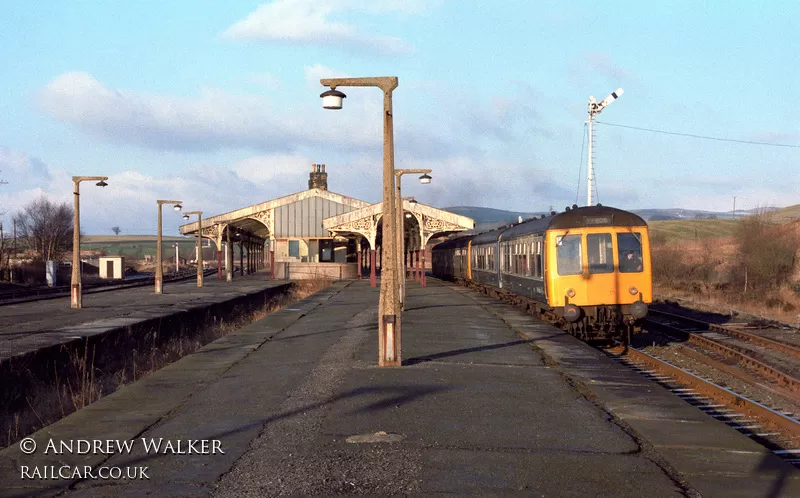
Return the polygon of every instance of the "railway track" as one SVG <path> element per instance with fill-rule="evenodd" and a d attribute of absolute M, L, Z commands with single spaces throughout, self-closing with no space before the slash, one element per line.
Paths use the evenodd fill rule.
<path fill-rule="evenodd" d="M 752 438 L 794 466 L 800 468 L 800 420 L 793 415 L 800 412 L 800 384 L 796 378 L 750 356 L 755 349 L 782 355 L 788 363 L 797 366 L 797 345 L 771 339 L 686 317 L 652 310 L 651 315 L 660 317 L 660 322 L 650 321 L 649 333 L 655 324 L 660 330 L 669 331 L 666 342 L 672 350 L 678 350 L 678 358 L 691 358 L 694 362 L 738 380 L 737 389 L 723 387 L 711 380 L 637 348 L 623 346 L 603 350 L 611 357 L 650 378 L 705 413 Z M 547 316 L 530 300 L 478 284 L 469 283 L 469 288 L 507 302 L 527 312 L 546 320 Z M 781 385 L 765 382 L 748 371 L 729 364 L 732 360 L 740 364 L 744 363 L 768 378 L 780 379 Z M 768 392 L 767 402 L 760 402 L 747 395 L 751 390 L 747 389 L 737 392 L 740 385 L 751 387 L 753 393 Z M 700 351 L 681 344 L 681 342 L 702 345 Z M 770 402 L 782 398 L 790 400 L 788 404 Z M 788 410 L 779 406 L 797 407 Z M 713 337 L 703 337 L 704 332 Z"/>
<path fill-rule="evenodd" d="M 658 383 L 700 410 L 721 421 L 759 442 L 795 466 L 800 467 L 800 421 L 790 413 L 771 408 L 733 391 L 720 386 L 698 375 L 656 356 L 637 349 L 619 346 L 605 351 L 614 358 Z"/>
<path fill-rule="evenodd" d="M 684 345 L 682 351 L 721 370 L 734 371 L 729 364 L 732 360 L 741 367 L 735 375 L 752 383 L 762 384 L 761 378 L 778 384 L 773 387 L 789 398 L 797 400 L 800 395 L 800 380 L 796 376 L 800 366 L 800 348 L 794 345 L 735 329 L 705 322 L 695 319 L 659 311 L 652 311 L 646 321 L 646 325 L 667 334 L 671 339 L 693 346 L 693 350 Z M 707 361 L 689 351 L 706 352 Z M 714 357 L 721 357 L 720 361 Z M 747 379 L 748 373 L 751 379 Z"/>
<path fill-rule="evenodd" d="M 0 306 L 25 302 L 66 297 L 70 295 L 70 285 L 47 288 L 26 289 L 0 292 Z M 145 276 L 126 282 L 105 282 L 87 283 L 83 285 L 83 293 L 103 292 L 122 289 L 154 285 L 155 276 Z M 197 274 L 197 270 L 185 270 L 185 271 L 164 275 L 164 282 L 175 282 L 195 278 Z M 216 273 L 217 269 L 209 269 L 204 272 L 205 277 Z"/>

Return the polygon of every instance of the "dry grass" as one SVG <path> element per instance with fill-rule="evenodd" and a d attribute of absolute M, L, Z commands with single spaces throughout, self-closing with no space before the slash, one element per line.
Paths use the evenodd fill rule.
<path fill-rule="evenodd" d="M 189 334 L 180 334 L 168 340 L 160 342 L 156 331 L 151 331 L 141 340 L 142 350 L 132 349 L 121 357 L 115 365 L 105 365 L 103 369 L 96 366 L 95 347 L 85 340 L 82 347 L 69 349 L 64 345 L 61 350 L 68 354 L 67 366 L 61 370 L 53 363 L 53 382 L 49 384 L 40 383 L 24 395 L 25 407 L 13 413 L 6 413 L 2 418 L 3 427 L 0 431 L 0 447 L 9 446 L 30 434 L 94 402 L 128 384 L 134 382 L 195 351 L 207 344 L 307 297 L 331 285 L 332 281 L 323 277 L 293 283 L 288 291 L 271 297 L 260 307 L 251 312 L 234 314 L 238 318 L 226 321 L 214 319 L 199 330 L 193 331 Z"/>
<path fill-rule="evenodd" d="M 659 239 L 653 246 L 653 274 L 656 297 L 688 301 L 693 307 L 731 314 L 744 313 L 782 322 L 800 325 L 800 268 L 796 241 L 800 235 L 800 221 L 776 224 L 769 214 L 759 221 L 757 216 L 749 217 L 747 222 L 741 221 L 733 235 L 694 240 Z"/>

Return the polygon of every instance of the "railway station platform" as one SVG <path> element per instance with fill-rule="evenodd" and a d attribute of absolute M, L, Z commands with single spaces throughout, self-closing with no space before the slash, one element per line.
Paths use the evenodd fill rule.
<path fill-rule="evenodd" d="M 237 277 L 230 282 L 206 275 L 202 288 L 198 288 L 196 279 L 165 283 L 162 295 L 155 295 L 153 286 L 145 286 L 99 292 L 84 293 L 82 309 L 71 309 L 69 296 L 24 302 L 0 303 L 0 360 L 68 342 L 78 336 L 101 333 L 112 327 L 130 325 L 196 308 L 201 308 L 233 300 L 238 297 L 263 291 L 269 288 L 285 285 L 287 281 L 267 280 L 265 271 Z"/>
<path fill-rule="evenodd" d="M 35 433 L 29 441 L 0 450 L 0 496 L 50 496 L 63 493 L 79 496 L 209 496 L 345 495 L 692 496 L 800 496 L 800 472 L 742 434 L 700 412 L 666 390 L 575 339 L 503 303 L 432 278 L 424 288 L 409 281 L 403 325 L 403 367 L 377 368 L 377 290 L 364 281 L 341 282 L 249 325 Z"/>

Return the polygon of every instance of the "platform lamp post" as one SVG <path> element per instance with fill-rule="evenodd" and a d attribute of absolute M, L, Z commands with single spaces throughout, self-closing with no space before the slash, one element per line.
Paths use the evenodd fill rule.
<path fill-rule="evenodd" d="M 184 213 L 183 219 L 188 221 L 189 215 L 198 214 L 198 227 L 197 250 L 197 288 L 203 288 L 203 265 L 202 242 L 202 211 L 192 211 Z"/>
<path fill-rule="evenodd" d="M 180 273 L 179 252 L 179 243 L 175 243 L 171 246 L 175 248 L 175 263 L 176 267 L 175 269 L 176 273 Z"/>
<path fill-rule="evenodd" d="M 181 201 L 167 200 L 157 200 L 158 208 L 158 218 L 157 241 L 156 267 L 155 280 L 155 294 L 162 294 L 163 286 L 162 250 L 162 204 L 173 204 L 173 208 L 176 212 L 182 210 Z"/>
<path fill-rule="evenodd" d="M 397 241 L 398 267 L 400 274 L 399 293 L 400 307 L 404 310 L 405 292 L 405 282 L 406 278 L 405 269 L 405 249 L 404 214 L 401 193 L 401 179 L 404 174 L 423 174 L 419 178 L 420 184 L 429 184 L 432 178 L 428 175 L 433 171 L 430 169 L 394 169 L 396 190 L 395 197 L 397 205 L 396 206 Z"/>
<path fill-rule="evenodd" d="M 71 276 L 71 307 L 77 309 L 82 308 L 82 292 L 80 250 L 80 234 L 79 185 L 81 181 L 98 181 L 96 185 L 102 187 L 108 186 L 105 181 L 109 178 L 105 176 L 73 176 L 72 178 L 74 185 L 74 204 L 73 237 L 72 278 Z"/>
<path fill-rule="evenodd" d="M 383 152 L 383 217 L 382 270 L 379 303 L 379 367 L 401 366 L 401 310 L 398 299 L 398 264 L 395 246 L 396 240 L 396 225 L 394 199 L 394 153 L 393 130 L 392 93 L 398 85 L 398 77 L 341 78 L 321 79 L 319 83 L 331 89 L 321 94 L 323 107 L 327 109 L 341 109 L 345 94 L 335 89 L 339 87 L 376 87 L 381 89 L 384 95 L 383 118 L 384 143 Z"/>

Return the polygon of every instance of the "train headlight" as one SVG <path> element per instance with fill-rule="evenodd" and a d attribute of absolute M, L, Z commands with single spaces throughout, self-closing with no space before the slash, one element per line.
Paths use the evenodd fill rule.
<path fill-rule="evenodd" d="M 629 293 L 632 295 L 637 295 L 639 291 L 638 291 L 637 287 L 633 286 L 632 285 L 629 289 Z"/>
<path fill-rule="evenodd" d="M 570 298 L 573 298 L 576 294 L 575 290 L 571 288 L 566 291 L 566 295 Z"/>

